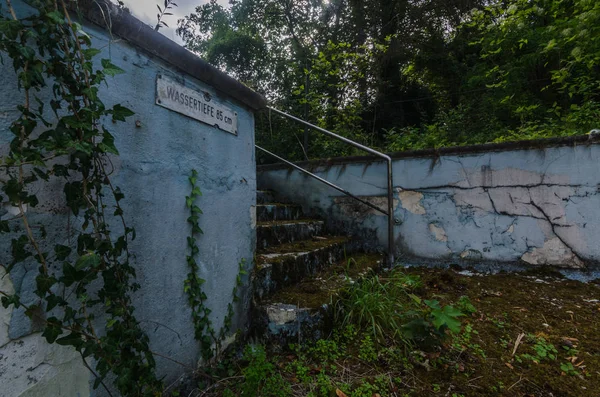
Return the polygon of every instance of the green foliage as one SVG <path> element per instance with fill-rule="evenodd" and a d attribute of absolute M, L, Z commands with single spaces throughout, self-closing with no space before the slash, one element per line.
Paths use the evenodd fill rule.
<path fill-rule="evenodd" d="M 192 311 L 192 317 L 195 330 L 195 339 L 200 342 L 202 356 L 205 361 L 209 361 L 220 351 L 222 342 L 226 337 L 232 326 L 235 303 L 239 302 L 238 292 L 243 283 L 242 279 L 246 274 L 246 261 L 243 257 L 238 265 L 238 272 L 232 294 L 232 301 L 228 305 L 227 312 L 222 326 L 218 333 L 214 330 L 210 316 L 211 312 L 206 303 L 208 297 L 201 287 L 206 281 L 199 276 L 200 271 L 196 258 L 200 251 L 198 246 L 196 237 L 204 233 L 199 224 L 200 216 L 203 212 L 196 204 L 197 199 L 202 196 L 201 190 L 197 184 L 198 180 L 198 174 L 197 170 L 192 170 L 189 179 L 191 187 L 190 195 L 185 197 L 186 206 L 190 211 L 190 215 L 187 220 L 191 227 L 191 233 L 187 241 L 190 252 L 185 258 L 190 271 L 184 283 L 184 291 L 188 297 L 188 303 Z"/>
<path fill-rule="evenodd" d="M 100 51 L 91 47 L 90 37 L 79 24 L 72 22 L 65 3 L 61 0 L 56 3 L 38 2 L 36 14 L 20 19 L 8 3 L 11 19 L 0 15 L 0 53 L 11 59 L 22 94 L 22 104 L 18 106 L 19 116 L 9 127 L 13 137 L 8 154 L 1 158 L 0 163 L 8 179 L 0 181 L 8 203 L 19 211 L 19 215 L 3 224 L 0 230 L 4 233 L 14 232 L 11 245 L 12 261 L 6 270 L 37 263 L 36 289 L 37 303 L 27 306 L 20 300 L 19 291 L 13 295 L 2 294 L 2 305 L 23 308 L 29 317 L 43 323 L 42 334 L 48 342 L 72 347 L 79 352 L 87 366 L 86 358 L 94 361 L 96 379 L 93 386 L 98 388 L 108 376 L 120 394 L 128 396 L 157 395 L 162 391 L 162 383 L 154 376 L 155 362 L 149 347 L 149 340 L 134 315 L 131 294 L 141 287 L 135 282 L 136 273 L 130 262 L 129 242 L 135 238 L 135 231 L 127 226 L 121 204 L 125 196 L 119 187 L 113 185 L 106 167 L 118 153 L 113 136 L 103 121 L 111 119 L 115 122 L 124 121 L 134 113 L 120 104 L 107 108 L 98 95 L 99 86 L 108 82 L 107 78 L 124 72 L 107 58 L 95 63 L 94 58 Z M 78 224 L 61 243 L 50 247 L 44 240 L 46 236 L 44 226 L 33 224 L 25 208 L 40 205 L 37 193 L 50 184 L 62 184 L 66 203 Z M 45 104 L 36 94 L 43 90 L 53 93 L 54 98 Z M 54 120 L 49 120 L 45 108 L 49 104 Z M 98 322 L 96 316 L 102 315 L 103 322 Z"/>
<path fill-rule="evenodd" d="M 563 363 L 560 365 L 560 369 L 566 374 L 571 376 L 575 376 L 580 375 L 576 368 L 575 368 L 571 362 L 565 362 L 567 363 Z"/>
<path fill-rule="evenodd" d="M 472 303 L 469 297 L 465 295 L 464 295 L 459 298 L 455 305 L 457 309 L 464 313 L 468 314 L 472 314 L 477 312 L 476 308 Z"/>
<path fill-rule="evenodd" d="M 474 330 L 472 324 L 465 324 L 462 330 L 462 332 L 454 334 L 452 340 L 452 348 L 462 353 L 462 352 L 469 351 L 483 358 L 486 358 L 486 354 L 482 347 L 478 344 L 472 341 L 473 335 L 479 335 L 478 331 Z"/>
<path fill-rule="evenodd" d="M 404 0 L 391 0 L 386 2 L 337 0 L 331 2 L 258 0 L 240 0 L 226 8 L 213 1 L 198 7 L 195 12 L 180 21 L 178 31 L 188 48 L 266 95 L 275 106 L 344 136 L 384 150 L 393 151 L 576 135 L 598 127 L 600 74 L 600 8 L 595 0 L 562 1 L 552 0 L 485 0 L 408 2 Z M 267 149 L 294 160 L 356 154 L 352 149 L 314 132 L 308 134 L 306 148 L 303 128 L 266 113 L 257 114 L 257 142 Z M 273 159 L 259 157 L 259 162 Z"/>
<path fill-rule="evenodd" d="M 187 240 L 190 252 L 185 259 L 190 270 L 184 284 L 184 291 L 188 296 L 188 303 L 192 311 L 192 317 L 195 330 L 195 337 L 200 343 L 202 356 L 206 360 L 210 360 L 214 355 L 212 344 L 216 337 L 211 321 L 209 317 L 211 311 L 206 304 L 207 296 L 201 287 L 206 281 L 199 276 L 200 271 L 196 259 L 199 252 L 199 248 L 197 244 L 196 236 L 204 233 L 199 225 L 199 218 L 203 211 L 194 203 L 202 194 L 197 184 L 198 174 L 196 170 L 192 170 L 189 180 L 192 189 L 190 195 L 185 198 L 187 207 L 190 211 L 190 215 L 187 220 L 191 227 L 191 233 Z"/>
<path fill-rule="evenodd" d="M 363 339 L 360 344 L 359 353 L 359 358 L 367 362 L 373 362 L 377 360 L 378 356 L 375 345 L 370 335 L 366 335 Z"/>
<path fill-rule="evenodd" d="M 523 362 L 530 361 L 538 364 L 542 361 L 547 360 L 556 360 L 558 352 L 554 345 L 550 343 L 543 337 L 530 334 L 527 337 L 527 342 L 531 343 L 534 345 L 531 347 L 532 353 L 524 353 L 519 355 L 515 355 L 515 360 L 520 363 L 525 363 Z"/>
<path fill-rule="evenodd" d="M 356 325 L 359 330 L 367 332 L 370 338 L 379 343 L 385 343 L 388 339 L 400 341 L 404 343 L 435 344 L 440 342 L 446 335 L 447 330 L 452 333 L 460 332 L 461 324 L 459 317 L 464 315 L 461 311 L 451 305 L 441 306 L 437 300 L 423 300 L 413 293 L 419 287 L 421 283 L 418 277 L 407 275 L 395 270 L 384 279 L 374 276 L 367 278 L 348 288 L 337 304 L 336 311 L 336 321 L 343 326 L 350 324 Z"/>
<path fill-rule="evenodd" d="M 452 306 L 447 306 L 441 307 L 438 301 L 434 300 L 425 300 L 424 303 L 431 308 L 431 321 L 437 330 L 449 329 L 451 332 L 456 333 L 460 331 L 461 324 L 458 317 L 465 315 Z"/>
<path fill-rule="evenodd" d="M 157 32 L 161 27 L 169 27 L 167 23 L 164 21 L 164 17 L 174 15 L 170 11 L 174 8 L 178 6 L 173 0 L 164 0 L 163 9 L 157 3 L 157 8 L 159 13 L 157 15 L 157 23 L 154 28 Z"/>
<path fill-rule="evenodd" d="M 273 363 L 268 360 L 264 347 L 255 345 L 249 345 L 245 348 L 243 359 L 249 363 L 242 371 L 242 375 L 244 379 L 235 390 L 227 390 L 228 395 L 259 396 L 270 397 L 286 397 L 292 394 L 290 386 L 282 377 Z M 234 393 L 239 391 L 239 394 Z"/>
<path fill-rule="evenodd" d="M 315 345 L 307 348 L 306 353 L 308 356 L 317 362 L 322 363 L 330 363 L 336 361 L 340 356 L 340 352 L 341 348 L 336 340 L 326 339 L 321 339 L 316 341 Z"/>

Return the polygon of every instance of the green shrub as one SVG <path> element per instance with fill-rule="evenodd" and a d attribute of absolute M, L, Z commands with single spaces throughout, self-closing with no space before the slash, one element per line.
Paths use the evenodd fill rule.
<path fill-rule="evenodd" d="M 223 395 L 234 395 L 270 397 L 285 397 L 292 394 L 290 386 L 276 369 L 275 365 L 268 360 L 266 354 L 264 347 L 256 345 L 248 345 L 244 351 L 243 360 L 247 361 L 248 365 L 242 370 L 243 380 L 234 390 L 226 390 Z"/>
<path fill-rule="evenodd" d="M 441 306 L 439 302 L 434 300 L 422 300 L 413 293 L 422 285 L 419 278 L 396 271 L 383 278 L 376 276 L 369 277 L 349 287 L 342 295 L 336 306 L 336 322 L 343 327 L 353 323 L 359 331 L 367 333 L 373 340 L 380 344 L 390 340 L 400 341 L 409 344 L 415 343 L 428 345 L 439 343 L 445 336 L 447 331 L 455 333 L 460 331 L 461 323 L 459 319 L 463 314 L 459 309 L 452 306 Z"/>

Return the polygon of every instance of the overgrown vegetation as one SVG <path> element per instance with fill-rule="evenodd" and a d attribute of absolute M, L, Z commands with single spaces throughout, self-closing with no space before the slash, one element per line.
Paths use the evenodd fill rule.
<path fill-rule="evenodd" d="M 302 346 L 292 345 L 282 353 L 267 353 L 269 346 L 251 345 L 245 347 L 239 360 L 235 358 L 214 374 L 218 381 L 196 394 L 206 396 L 335 396 L 339 397 L 446 396 L 596 396 L 599 385 L 600 354 L 598 350 L 600 339 L 597 334 L 600 291 L 597 285 L 565 280 L 555 275 L 526 274 L 464 276 L 449 270 L 420 268 L 394 272 L 366 279 L 349 290 L 340 309 L 350 317 L 340 317 L 330 336 Z M 396 328 L 397 332 L 374 333 L 370 321 L 363 323 L 363 317 L 349 314 L 358 307 L 364 308 L 363 313 L 378 313 L 382 306 L 391 305 L 392 296 L 405 303 L 389 306 L 388 317 L 393 317 L 397 323 L 373 314 L 374 322 L 384 330 Z M 434 310 L 445 312 L 451 309 L 453 319 L 459 322 L 452 332 L 449 326 L 435 330 Z M 403 333 L 403 325 L 414 316 L 432 324 L 409 337 Z M 378 299 L 373 301 L 362 301 L 365 289 L 374 291 Z M 378 294 L 386 290 L 390 294 L 390 299 Z M 432 304 L 433 298 L 443 303 Z M 457 317 L 459 310 L 464 316 Z"/>
<path fill-rule="evenodd" d="M 242 279 L 246 274 L 246 260 L 242 259 L 238 265 L 238 273 L 232 293 L 232 302 L 229 304 L 222 328 L 218 332 L 214 329 L 210 316 L 211 312 L 206 303 L 208 297 L 201 287 L 206 281 L 199 276 L 200 272 L 196 259 L 200 251 L 198 246 L 196 237 L 204 233 L 199 224 L 200 216 L 203 212 L 195 202 L 202 194 L 200 189 L 197 185 L 198 174 L 197 170 L 192 170 L 189 180 L 191 187 L 190 195 L 185 198 L 187 207 L 190 211 L 190 215 L 187 220 L 191 228 L 190 235 L 187 240 L 189 254 L 185 258 L 190 271 L 184 283 L 184 291 L 188 297 L 188 303 L 192 311 L 192 316 L 195 332 L 195 337 L 200 343 L 202 357 L 206 363 L 220 353 L 221 345 L 231 328 L 234 314 L 234 304 L 239 301 L 238 290 L 244 284 Z"/>
<path fill-rule="evenodd" d="M 435 344 L 445 338 L 447 330 L 453 333 L 460 332 L 460 322 L 457 318 L 463 316 L 461 312 L 452 306 L 440 306 L 439 301 L 422 299 L 413 293 L 422 285 L 419 278 L 394 271 L 390 276 L 382 279 L 377 275 L 365 279 L 348 289 L 337 303 L 336 314 L 340 327 L 353 325 L 379 343 L 384 344 L 390 340 L 429 345 Z"/>
<path fill-rule="evenodd" d="M 1 291 L 3 307 L 23 308 L 34 323 L 40 323 L 46 341 L 75 348 L 96 378 L 94 387 L 105 386 L 104 380 L 110 373 L 118 391 L 125 395 L 154 395 L 162 390 L 162 385 L 154 373 L 155 365 L 154 356 L 149 347 L 149 340 L 134 315 L 131 294 L 141 287 L 135 281 L 136 273 L 130 262 L 129 242 L 135 238 L 135 231 L 127 226 L 120 202 L 124 197 L 123 192 L 111 182 L 111 155 L 119 155 L 106 121 L 121 122 L 134 113 L 119 104 L 107 108 L 98 95 L 99 88 L 109 77 L 124 72 L 108 59 L 101 59 L 101 68 L 92 60 L 100 51 L 91 46 L 91 40 L 79 24 L 72 21 L 65 0 L 54 2 L 38 2 L 38 14 L 19 19 L 9 1 L 7 5 L 10 17 L 0 16 L 0 52 L 11 60 L 23 94 L 20 115 L 9 127 L 13 137 L 8 154 L 2 157 L 0 164 L 3 170 L 2 193 L 17 213 L 14 218 L 0 222 L 0 233 L 14 233 L 11 245 L 12 259 L 7 268 L 8 273 L 20 266 L 37 272 L 35 293 L 38 302 L 22 301 L 19 293 L 8 295 Z M 74 218 L 74 224 L 61 239 L 52 234 L 51 244 L 46 243 L 46 224 L 32 221 L 27 210 L 40 204 L 41 187 L 52 183 L 62 183 L 66 204 Z M 53 99 L 47 103 L 38 97 L 37 92 L 52 91 Z M 102 322 L 95 321 L 100 313 L 103 318 Z M 94 368 L 85 361 L 94 360 Z M 55 120 L 47 119 L 50 113 Z M 49 106 L 51 113 L 44 111 Z"/>
<path fill-rule="evenodd" d="M 179 364 L 176 357 L 168 357 L 151 350 L 148 337 L 134 314 L 132 296 L 139 288 L 128 244 L 135 239 L 135 230 L 127 225 L 122 203 L 125 196 L 122 190 L 112 182 L 113 161 L 119 154 L 109 125 L 125 121 L 135 112 L 119 104 L 107 108 L 99 95 L 99 87 L 110 82 L 109 78 L 125 72 L 107 59 L 95 59 L 101 51 L 93 47 L 91 38 L 69 14 L 78 5 L 67 0 L 38 1 L 26 16 L 19 16 L 8 0 L 6 12 L 0 13 L 0 54 L 3 63 L 12 64 L 23 101 L 17 108 L 19 115 L 10 127 L 12 140 L 0 159 L 0 204 L 8 208 L 10 217 L 3 216 L 0 222 L 0 233 L 11 239 L 9 259 L 1 265 L 12 278 L 14 274 L 35 274 L 35 291 L 22 287 L 13 292 L 0 291 L 3 308 L 22 309 L 31 321 L 31 332 L 41 332 L 47 342 L 71 347 L 80 354 L 84 364 L 95 377 L 93 388 L 103 387 L 109 396 L 116 392 L 125 396 L 157 396 L 166 394 L 163 383 L 155 374 L 155 355 Z M 189 223 L 191 230 L 187 260 L 190 272 L 182 287 L 188 295 L 195 328 L 205 362 L 217 355 L 232 326 L 235 305 L 245 272 L 246 261 L 242 259 L 222 328 L 214 331 L 196 260 L 199 250 L 195 239 L 202 231 L 199 226 L 200 209 L 195 202 L 202 195 L 196 183 L 198 175 L 195 169 L 189 179 L 193 189 L 185 202 L 190 211 Z M 53 228 L 64 207 L 68 212 L 68 228 Z M 166 0 L 165 10 L 176 5 Z M 45 207 L 41 214 L 34 209 L 39 206 Z"/>
<path fill-rule="evenodd" d="M 225 8 L 215 1 L 197 7 L 196 12 L 179 21 L 178 31 L 188 48 L 268 96 L 273 105 L 349 138 L 389 151 L 582 134 L 600 126 L 600 3 L 594 0 L 559 1 L 555 0 L 471 0 L 456 2 L 437 0 L 422 2 L 408 0 L 368 1 L 359 2 L 346 0 L 317 1 L 241 0 Z M 352 149 L 315 133 L 308 134 L 306 144 L 303 129 L 266 112 L 257 117 L 257 142 L 265 148 L 293 159 L 313 158 L 353 154 Z"/>

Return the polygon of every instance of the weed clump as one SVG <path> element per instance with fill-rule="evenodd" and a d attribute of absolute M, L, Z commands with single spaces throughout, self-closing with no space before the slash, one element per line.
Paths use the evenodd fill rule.
<path fill-rule="evenodd" d="M 335 315 L 336 321 L 342 328 L 350 324 L 355 325 L 361 332 L 365 332 L 375 341 L 380 344 L 385 344 L 389 342 L 401 342 L 408 346 L 416 345 L 421 346 L 428 346 L 439 345 L 447 337 L 447 330 L 451 333 L 459 333 L 461 326 L 460 317 L 465 316 L 458 308 L 451 305 L 442 306 L 438 300 L 428 300 L 418 297 L 417 292 L 423 285 L 419 277 L 396 271 L 385 277 L 376 275 L 364 279 L 348 288 L 341 294 L 336 306 Z M 462 305 L 468 311 L 473 310 L 474 306 L 463 300 Z"/>

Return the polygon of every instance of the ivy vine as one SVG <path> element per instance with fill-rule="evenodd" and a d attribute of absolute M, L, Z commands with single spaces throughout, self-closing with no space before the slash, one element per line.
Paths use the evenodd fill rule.
<path fill-rule="evenodd" d="M 199 341 L 203 359 L 207 362 L 217 355 L 221 349 L 221 345 L 231 328 L 234 314 L 234 303 L 239 302 L 238 290 L 243 284 L 243 276 L 247 274 L 245 269 L 246 263 L 244 257 L 238 265 L 238 273 L 232 293 L 232 302 L 228 304 L 227 314 L 224 319 L 223 325 L 218 333 L 214 330 L 210 317 L 211 311 L 206 305 L 207 297 L 201 286 L 207 281 L 199 277 L 199 267 L 196 260 L 199 250 L 196 237 L 203 234 L 199 221 L 202 210 L 197 206 L 196 200 L 203 195 L 197 183 L 199 173 L 192 169 L 189 181 L 192 189 L 190 195 L 186 197 L 186 206 L 191 211 L 187 221 L 191 226 L 190 235 L 187 239 L 189 254 L 185 257 L 190 271 L 184 283 L 184 291 L 188 297 L 188 302 L 192 310 L 192 315 L 195 331 L 195 339 Z"/>
<path fill-rule="evenodd" d="M 211 311 L 205 304 L 207 297 L 201 286 L 207 281 L 199 276 L 199 269 L 196 259 L 199 249 L 196 240 L 196 236 L 204 233 L 199 225 L 199 217 L 203 211 L 195 204 L 195 200 L 202 195 L 200 188 L 196 185 L 198 174 L 196 170 L 193 170 L 189 179 L 192 189 L 190 196 L 186 196 L 186 205 L 190 210 L 190 215 L 187 221 L 191 226 L 191 234 L 187 239 L 188 247 L 190 251 L 186 258 L 187 264 L 190 270 L 184 284 L 184 291 L 188 296 L 188 302 L 192 310 L 192 315 L 195 331 L 195 339 L 200 342 L 202 356 L 206 361 L 213 357 L 212 343 L 215 338 L 215 334 L 209 316 Z"/>
<path fill-rule="evenodd" d="M 130 396 L 146 396 L 159 395 L 163 388 L 155 373 L 155 359 L 149 347 L 149 340 L 134 315 L 131 294 L 141 287 L 135 282 L 135 271 L 130 262 L 129 242 L 135 238 L 135 231 L 127 226 L 121 204 L 125 194 L 110 180 L 111 156 L 118 155 L 113 136 L 105 125 L 105 121 L 122 122 L 135 113 L 120 104 L 107 108 L 98 95 L 100 85 L 106 83 L 107 78 L 124 72 L 108 59 L 101 59 L 99 70 L 93 58 L 101 52 L 92 46 L 90 38 L 78 23 L 72 21 L 65 0 L 36 2 L 37 14 L 19 19 L 9 0 L 6 1 L 10 17 L 0 16 L 0 53 L 10 57 L 24 100 L 18 108 L 20 115 L 9 128 L 13 136 L 8 153 L 0 159 L 2 193 L 18 214 L 13 218 L 0 222 L 0 233 L 12 233 L 12 261 L 6 265 L 9 273 L 17 267 L 38 263 L 35 292 L 37 302 L 26 305 L 18 294 L 1 293 L 3 307 L 23 307 L 27 316 L 43 322 L 43 335 L 48 342 L 73 347 L 79 352 L 86 366 L 96 377 L 94 389 L 102 385 L 111 393 L 103 381 L 109 373 L 119 394 Z M 67 206 L 75 220 L 63 244 L 50 245 L 46 243 L 44 225 L 35 225 L 27 210 L 40 204 L 36 192 L 51 188 L 57 181 L 61 181 Z M 37 94 L 52 92 L 53 98 L 47 103 Z M 49 104 L 54 119 L 49 119 L 45 107 Z M 95 366 L 86 363 L 88 358 L 93 358 Z"/>

